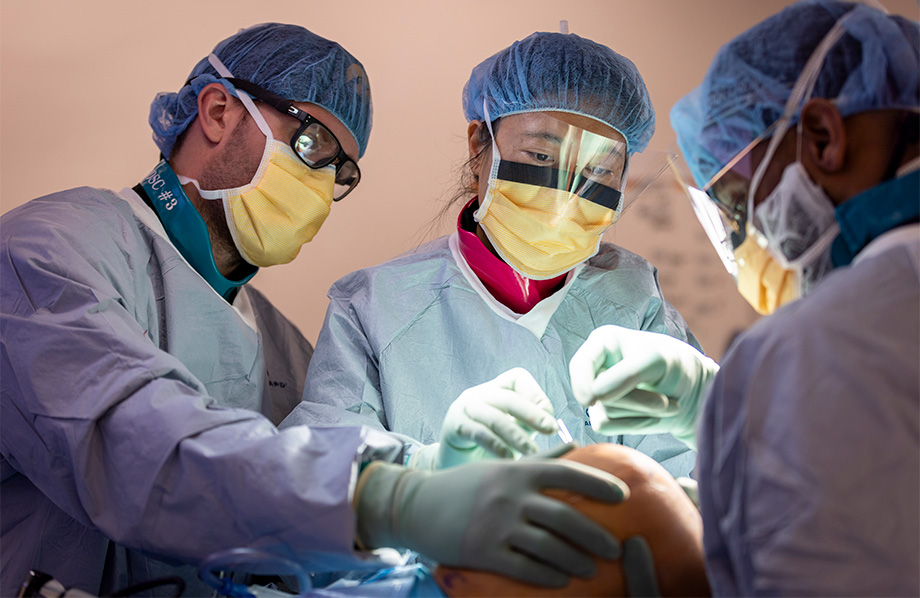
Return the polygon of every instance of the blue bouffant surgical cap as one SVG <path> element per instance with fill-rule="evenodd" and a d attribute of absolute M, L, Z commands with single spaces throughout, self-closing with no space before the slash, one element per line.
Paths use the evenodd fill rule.
<path fill-rule="evenodd" d="M 291 101 L 308 102 L 321 106 L 339 119 L 355 138 L 359 147 L 359 157 L 364 155 L 370 134 L 372 117 L 371 97 L 367 76 L 360 62 L 338 44 L 314 34 L 301 26 L 267 23 L 244 29 L 217 45 L 212 51 L 236 78 L 247 80 Z M 185 85 L 176 93 L 159 93 L 152 102 L 149 119 L 154 140 L 164 156 L 168 158 L 177 139 L 197 115 L 197 97 L 202 88 L 213 82 L 220 82 L 236 96 L 236 89 L 218 74 L 205 57 L 192 70 Z"/>
<path fill-rule="evenodd" d="M 491 120 L 512 114 L 541 111 L 564 111 L 591 117 L 612 127 L 626 138 L 629 153 L 642 152 L 647 146 L 655 130 L 655 114 L 646 86 L 634 63 L 605 46 L 573 34 L 537 32 L 490 57 L 474 68 L 463 90 L 463 106 L 467 121 L 484 120 L 483 105 L 484 99 Z"/>
<path fill-rule="evenodd" d="M 680 148 L 698 185 L 703 186 L 732 158 L 763 133 L 781 117 L 796 80 L 815 49 L 841 16 L 854 11 L 843 24 L 846 32 L 826 56 L 811 96 L 833 100 L 843 116 L 874 109 L 917 109 L 920 105 L 920 25 L 898 16 L 889 16 L 869 6 L 829 0 L 809 0 L 791 6 L 737 37 L 719 50 L 701 86 L 676 103 L 670 114 Z"/>

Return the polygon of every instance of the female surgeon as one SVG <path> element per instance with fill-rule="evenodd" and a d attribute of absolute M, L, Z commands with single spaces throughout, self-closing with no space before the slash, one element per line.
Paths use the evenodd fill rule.
<path fill-rule="evenodd" d="M 594 328 L 606 324 L 664 333 L 699 347 L 680 314 L 663 298 L 654 267 L 642 258 L 600 238 L 620 217 L 631 156 L 645 149 L 654 131 L 655 115 L 644 83 L 633 62 L 606 47 L 573 34 L 535 33 L 480 63 L 463 89 L 463 105 L 468 124 L 470 183 L 466 203 L 458 212 L 456 232 L 391 261 L 347 275 L 332 285 L 328 310 L 307 375 L 304 400 L 284 422 L 345 425 L 366 424 L 399 433 L 410 445 L 408 464 L 423 468 L 440 468 L 482 458 L 526 455 L 559 444 L 557 417 L 578 443 L 613 442 L 636 448 L 661 463 L 674 476 L 690 474 L 696 455 L 670 434 L 608 436 L 594 432 L 572 392 L 567 364 Z"/>

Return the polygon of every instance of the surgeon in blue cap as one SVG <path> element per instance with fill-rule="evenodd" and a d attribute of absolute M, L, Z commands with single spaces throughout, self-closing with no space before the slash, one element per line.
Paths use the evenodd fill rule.
<path fill-rule="evenodd" d="M 746 299 L 767 316 L 736 340 L 720 367 L 689 346 L 664 337 L 611 327 L 599 329 L 571 362 L 573 381 L 597 428 L 608 431 L 669 430 L 699 447 L 698 478 L 708 575 L 716 595 L 920 596 L 920 189 L 920 24 L 870 6 L 829 0 L 796 3 L 734 39 L 718 52 L 701 86 L 675 104 L 670 116 L 697 186 L 688 189 L 703 223 Z"/>
<path fill-rule="evenodd" d="M 669 434 L 608 434 L 594 432 L 573 393 L 567 368 L 570 359 L 595 327 L 604 323 L 657 332 L 700 347 L 680 314 L 664 299 L 654 267 L 640 256 L 602 240 L 603 233 L 616 223 L 628 198 L 627 182 L 633 157 L 647 148 L 655 127 L 655 114 L 643 79 L 631 60 L 600 44 L 574 34 L 536 32 L 476 65 L 462 93 L 470 153 L 460 206 L 456 210 L 457 232 L 383 264 L 354 272 L 335 283 L 329 292 L 330 302 L 307 377 L 304 400 L 284 423 L 363 424 L 401 434 L 408 446 L 408 465 L 422 469 L 440 469 L 475 460 L 526 455 L 560 444 L 558 418 L 577 443 L 615 442 L 633 447 L 657 460 L 674 476 L 690 474 L 696 458 L 692 450 Z"/>
<path fill-rule="evenodd" d="M 379 569 L 383 563 L 369 551 L 380 547 L 411 548 L 445 564 L 502 571 L 539 585 L 564 585 L 571 575 L 591 575 L 594 555 L 617 557 L 617 541 L 570 506 L 542 492 L 557 487 L 608 502 L 622 501 L 629 491 L 613 475 L 554 459 L 474 464 L 438 474 L 404 468 L 404 443 L 373 428 L 295 428 L 279 431 L 276 426 L 297 402 L 312 348 L 291 323 L 247 283 L 260 267 L 290 262 L 318 230 L 334 201 L 344 198 L 361 181 L 358 161 L 366 149 L 371 125 L 371 96 L 362 65 L 340 46 L 298 26 L 263 23 L 224 40 L 196 66 L 179 92 L 157 95 L 149 119 L 163 158 L 139 184 L 119 191 L 82 187 L 35 199 L 2 216 L 0 238 L 0 596 L 15 596 L 31 570 L 38 585 L 51 574 L 60 585 L 96 596 L 173 591 L 155 585 L 185 580 L 185 596 L 211 595 L 196 568 L 240 548 L 308 570 Z"/>

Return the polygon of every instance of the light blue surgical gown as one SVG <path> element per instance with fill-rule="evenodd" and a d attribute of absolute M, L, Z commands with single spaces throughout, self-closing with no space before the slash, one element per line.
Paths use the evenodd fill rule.
<path fill-rule="evenodd" d="M 726 355 L 701 416 L 698 473 L 707 567 L 715 596 L 920 596 L 920 275 L 920 225 L 911 225 L 890 231 L 867 246 L 850 266 L 836 269 L 808 296 L 785 307 L 742 334 Z"/>
<path fill-rule="evenodd" d="M 571 272 L 564 287 L 522 316 L 514 313 L 491 297 L 459 253 L 456 233 L 386 263 L 354 272 L 336 282 L 329 291 L 330 302 L 307 376 L 303 401 L 282 424 L 301 423 L 367 424 L 398 433 L 409 443 L 436 443 L 449 405 L 466 389 L 490 380 L 517 365 L 529 371 L 549 396 L 557 416 L 562 418 L 577 443 L 616 442 L 631 446 L 659 461 L 673 475 L 688 475 L 694 467 L 695 453 L 670 435 L 609 437 L 592 431 L 585 411 L 573 397 L 568 370 L 569 359 L 594 329 L 606 323 L 664 333 L 699 346 L 681 316 L 662 296 L 655 269 L 644 259 L 615 245 L 603 243 L 598 254 Z M 541 436 L 536 442 L 546 449 L 561 442 L 557 436 Z"/>
<path fill-rule="evenodd" d="M 295 427 L 279 432 L 275 425 L 300 398 L 301 380 L 312 350 L 297 330 L 254 289 L 244 289 L 230 307 L 177 253 L 151 210 L 129 189 L 116 193 L 84 187 L 36 199 L 4 215 L 0 221 L 0 476 L 0 595 L 13 597 L 30 569 L 43 570 L 65 584 L 101 596 L 132 584 L 166 575 L 182 575 L 191 585 L 185 595 L 204 595 L 192 565 L 216 551 L 238 547 L 262 548 L 324 569 L 362 566 L 353 550 L 355 522 L 350 500 L 358 464 L 375 450 L 399 460 L 402 444 L 372 429 Z"/>

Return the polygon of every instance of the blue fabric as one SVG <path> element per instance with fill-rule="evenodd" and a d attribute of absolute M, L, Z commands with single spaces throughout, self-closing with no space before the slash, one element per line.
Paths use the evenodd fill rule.
<path fill-rule="evenodd" d="M 484 120 L 483 103 L 484 98 L 491 121 L 515 113 L 555 110 L 576 113 L 594 118 L 616 129 L 626 138 L 629 153 L 642 152 L 647 146 L 655 130 L 655 113 L 645 84 L 635 64 L 627 58 L 600 44 L 574 34 L 536 32 L 490 57 L 475 67 L 463 91 L 463 106 L 467 121 Z"/>
<path fill-rule="evenodd" d="M 719 50 L 702 84 L 675 104 L 670 113 L 671 123 L 676 132 L 679 146 L 697 184 L 702 187 L 733 157 L 781 117 L 793 86 L 812 52 L 839 18 L 850 10 L 855 11 L 845 24 L 846 34 L 827 56 L 816 82 L 813 97 L 833 99 L 843 116 L 874 109 L 916 109 L 920 104 L 920 25 L 898 16 L 887 16 L 873 7 L 830 0 L 808 0 L 791 6 L 740 35 Z"/>
<path fill-rule="evenodd" d="M 740 336 L 725 357 L 701 416 L 698 475 L 707 569 L 715 596 L 920 596 L 920 409 L 920 226 L 893 230 L 873 243 L 880 244 L 899 234 L 908 238 L 874 254 L 872 244 L 850 266 L 835 269 L 811 294 L 781 309 Z"/>
<path fill-rule="evenodd" d="M 221 274 L 215 262 L 208 227 L 194 205 L 189 199 L 173 170 L 166 160 L 161 160 L 154 169 L 140 184 L 147 195 L 170 240 L 183 256 L 208 283 L 224 298 L 230 300 L 239 288 L 255 275 L 258 269 L 247 264 L 243 277 L 232 281 Z"/>
<path fill-rule="evenodd" d="M 389 262 L 353 273 L 336 282 L 329 291 L 330 303 L 307 377 L 303 400 L 282 425 L 301 423 L 375 426 L 403 435 L 410 444 L 438 442 L 441 424 L 451 403 L 466 389 L 489 380 L 517 365 L 528 370 L 547 393 L 558 417 L 562 418 L 577 443 L 616 442 L 634 447 L 658 461 L 673 475 L 688 475 L 694 467 L 695 452 L 669 435 L 607 437 L 592 431 L 585 410 L 574 400 L 567 366 L 573 354 L 598 325 L 612 324 L 669 334 L 700 348 L 679 313 L 663 299 L 654 268 L 642 258 L 606 242 L 573 281 L 540 338 L 524 326 L 500 317 L 474 289 L 457 266 L 446 237 Z M 557 436 L 537 438 L 540 448 L 550 448 L 561 443 Z"/>
<path fill-rule="evenodd" d="M 354 136 L 359 147 L 359 158 L 366 151 L 372 124 L 372 108 L 369 81 L 361 63 L 337 43 L 323 38 L 300 26 L 275 23 L 265 23 L 244 29 L 218 44 L 212 51 L 234 76 L 256 84 L 288 100 L 317 104 L 336 116 Z M 149 123 L 153 131 L 153 138 L 164 157 L 169 158 L 176 140 L 197 114 L 197 95 L 206 85 L 219 81 L 232 93 L 236 93 L 234 86 L 220 77 L 205 57 L 192 70 L 185 85 L 177 93 L 166 92 L 158 93 L 151 105 Z"/>
<path fill-rule="evenodd" d="M 380 570 L 371 574 L 357 572 L 342 577 L 333 583 L 321 589 L 315 589 L 306 594 L 312 598 L 347 598 L 356 596 L 363 598 L 443 598 L 447 595 L 442 592 L 430 570 L 422 564 L 413 563 Z"/>
<path fill-rule="evenodd" d="M 68 586 L 102 597 L 128 585 L 164 575 L 183 575 L 191 585 L 187 595 L 206 595 L 193 566 L 214 551 L 238 547 L 260 548 L 312 566 L 358 567 L 353 556 L 354 514 L 348 498 L 356 463 L 372 431 L 346 428 L 277 430 L 276 426 L 298 400 L 311 348 L 295 328 L 255 290 L 244 286 L 234 303 L 249 299 L 258 333 L 186 263 L 164 236 L 143 224 L 127 202 L 108 191 L 83 187 L 33 200 L 0 217 L 0 498 L 0 596 L 14 596 L 30 568 L 46 571 Z M 154 213 L 132 194 L 134 203 L 155 223 Z"/>
<path fill-rule="evenodd" d="M 840 227 L 840 234 L 834 241 L 831 248 L 831 255 L 834 266 L 848 265 L 859 252 L 874 239 L 893 227 L 920 221 L 920 169 L 911 173 L 876 186 L 840 204 L 834 212 Z"/>

